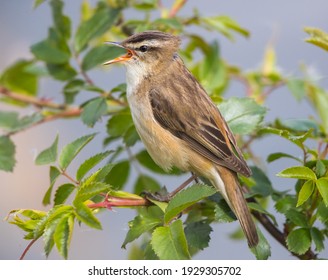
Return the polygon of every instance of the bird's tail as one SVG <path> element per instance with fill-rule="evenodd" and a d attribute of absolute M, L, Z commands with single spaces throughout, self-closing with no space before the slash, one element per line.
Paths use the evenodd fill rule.
<path fill-rule="evenodd" d="M 224 185 L 224 189 L 222 192 L 222 186 L 216 186 L 224 197 L 230 207 L 233 211 L 236 216 L 247 239 L 249 247 L 255 247 L 258 243 L 259 240 L 255 225 L 251 215 L 245 199 L 242 192 L 236 173 L 225 168 L 220 166 L 217 169 Z"/>

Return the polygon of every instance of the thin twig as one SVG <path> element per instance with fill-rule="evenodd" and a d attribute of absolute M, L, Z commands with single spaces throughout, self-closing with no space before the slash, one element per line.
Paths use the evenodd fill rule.
<path fill-rule="evenodd" d="M 32 240 L 31 241 L 27 246 L 20 257 L 19 260 L 23 260 L 26 254 L 32 246 L 38 239 L 38 238 Z"/>

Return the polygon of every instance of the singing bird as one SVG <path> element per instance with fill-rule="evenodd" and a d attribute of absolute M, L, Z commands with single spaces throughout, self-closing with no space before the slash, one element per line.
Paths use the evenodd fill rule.
<path fill-rule="evenodd" d="M 258 237 L 255 225 L 245 200 L 238 180 L 237 173 L 247 176 L 251 176 L 251 171 L 247 165 L 232 133 L 223 117 L 204 89 L 187 68 L 177 53 L 181 42 L 178 36 L 158 31 L 145 31 L 131 36 L 121 42 L 107 42 L 126 49 L 126 54 L 104 63 L 109 64 L 120 62 L 126 66 L 127 90 L 127 98 L 136 129 L 148 152 L 154 161 L 165 170 L 170 170 L 173 166 L 185 171 L 190 171 L 209 180 L 212 184 L 222 195 L 238 219 L 248 242 L 249 248 L 258 245 Z"/>

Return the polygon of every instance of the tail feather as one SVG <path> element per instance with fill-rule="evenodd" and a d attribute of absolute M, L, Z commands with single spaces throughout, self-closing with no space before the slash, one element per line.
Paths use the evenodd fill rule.
<path fill-rule="evenodd" d="M 218 167 L 218 171 L 222 181 L 223 181 L 225 192 L 223 195 L 235 214 L 247 239 L 249 247 L 254 247 L 258 244 L 259 240 L 255 225 L 240 186 L 237 176 L 237 174 L 224 167 Z M 216 186 L 221 190 L 222 186 Z"/>

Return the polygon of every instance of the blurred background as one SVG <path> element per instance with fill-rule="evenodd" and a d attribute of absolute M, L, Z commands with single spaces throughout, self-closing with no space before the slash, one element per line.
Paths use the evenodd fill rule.
<path fill-rule="evenodd" d="M 205 34 L 208 40 L 216 39 L 220 41 L 221 54 L 225 60 L 245 70 L 259 68 L 266 46 L 272 42 L 277 54 L 278 64 L 282 73 L 298 76 L 301 63 L 305 63 L 318 78 L 323 87 L 328 88 L 328 55 L 320 49 L 304 42 L 307 35 L 302 29 L 306 26 L 312 26 L 328 31 L 328 23 L 327 16 L 328 4 L 327 0 L 267 1 L 256 0 L 248 1 L 234 0 L 228 1 L 190 0 L 180 12 L 181 15 L 191 13 L 193 8 L 198 8 L 202 15 L 210 16 L 219 15 L 227 15 L 251 32 L 250 38 L 236 37 L 236 41 L 232 42 L 214 33 Z M 59 120 L 41 125 L 14 135 L 13 140 L 16 145 L 16 155 L 17 163 L 13 173 L 0 172 L 0 212 L 1 216 L 0 227 L 0 259 L 18 259 L 28 243 L 23 237 L 23 233 L 15 226 L 7 223 L 4 219 L 10 210 L 18 208 L 31 208 L 46 210 L 42 203 L 43 196 L 49 185 L 48 166 L 34 166 L 34 160 L 37 154 L 52 143 L 58 132 L 60 136 L 59 149 L 74 139 L 91 132 L 80 120 L 61 121 Z M 18 59 L 31 57 L 29 50 L 30 45 L 46 37 L 48 27 L 51 23 L 50 6 L 42 4 L 37 10 L 32 10 L 33 0 L 0 0 L 0 67 L 1 71 Z M 131 245 L 127 245 L 127 250 L 121 249 L 128 227 L 128 222 L 136 215 L 132 209 L 116 209 L 112 211 L 104 211 L 99 216 L 103 226 L 102 231 L 76 225 L 69 254 L 69 259 L 126 259 Z M 245 241 L 237 241 L 229 239 L 229 234 L 239 227 L 237 223 L 215 225 L 211 238 L 210 246 L 195 257 L 197 259 L 254 259 L 247 246 Z M 272 94 L 265 105 L 269 108 L 265 121 L 272 120 L 279 116 L 284 119 L 310 116 L 314 113 L 307 102 L 298 103 L 285 88 L 281 88 Z M 99 68 L 90 72 L 91 79 L 104 88 L 110 88 L 117 84 L 125 81 L 124 69 L 120 67 Z M 270 153 L 287 151 L 297 156 L 298 150 L 283 140 L 264 139 L 254 145 L 254 149 L 259 157 L 264 158 Z M 262 166 L 268 173 L 276 189 L 283 190 L 291 188 L 294 181 L 290 181 L 290 185 L 286 185 L 287 181 L 275 177 L 276 173 L 289 166 L 288 160 L 275 162 L 267 166 Z M 102 150 L 102 137 L 105 132 L 105 122 L 100 122 L 92 130 L 100 133 L 77 159 L 77 163 Z M 59 93 L 62 87 L 61 83 L 48 80 L 43 80 L 40 86 L 40 96 L 62 103 Z M 271 259 L 294 259 L 285 249 L 266 234 L 272 249 Z M 73 27 L 76 27 L 79 17 L 80 0 L 66 1 L 64 10 L 73 20 Z M 26 259 L 45 259 L 43 252 L 43 244 L 40 239 L 27 253 Z M 244 96 L 244 89 L 240 84 L 232 83 L 229 88 L 226 97 Z M 48 258 L 52 259 L 62 259 L 54 249 Z M 170 189 L 171 178 L 164 178 L 160 181 Z M 135 11 L 127 11 L 126 17 L 137 18 Z M 0 104 L 0 110 L 13 110 L 5 104 Z M 327 244 L 326 249 L 320 256 L 328 258 Z M 170 6 L 173 1 L 161 1 L 166 6 Z M 194 29 L 193 32 L 206 32 L 201 29 Z M 69 167 L 74 171 L 78 164 Z M 24 111 L 29 114 L 30 108 Z"/>

